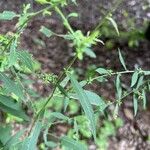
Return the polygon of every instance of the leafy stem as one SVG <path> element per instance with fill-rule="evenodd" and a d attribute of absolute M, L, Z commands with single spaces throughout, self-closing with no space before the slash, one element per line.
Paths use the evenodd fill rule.
<path fill-rule="evenodd" d="M 69 70 L 72 66 L 76 60 L 77 58 L 76 54 L 75 57 L 74 57 L 66 68 L 67 69 L 64 69 L 62 73 L 59 75 L 55 85 L 54 86 L 53 90 L 52 91 L 52 92 L 47 100 L 39 111 L 36 115 L 34 119 L 33 120 L 32 125 L 31 123 L 31 127 L 27 135 L 29 135 L 31 132 L 33 128 L 36 121 L 37 121 L 41 114 L 45 109 L 47 105 L 53 97 L 55 93 L 58 86 L 62 80 L 62 79 L 66 73 L 68 70 L 69 72 Z"/>

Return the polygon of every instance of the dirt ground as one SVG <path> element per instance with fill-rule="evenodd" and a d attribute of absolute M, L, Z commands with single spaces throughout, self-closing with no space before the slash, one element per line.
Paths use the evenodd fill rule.
<path fill-rule="evenodd" d="M 49 39 L 45 38 L 39 31 L 42 24 L 49 28 L 58 33 L 65 33 L 65 30 L 57 18 L 52 17 L 50 18 L 35 18 L 28 26 L 21 40 L 21 46 L 26 49 L 30 50 L 34 57 L 40 61 L 42 65 L 42 69 L 46 72 L 52 72 L 58 74 L 68 62 L 73 53 L 73 51 L 68 43 L 62 39 L 57 37 L 53 37 Z M 109 150 L 150 150 L 150 143 L 147 142 L 147 138 L 150 134 L 150 110 L 145 111 L 141 111 L 134 120 L 132 117 L 128 119 L 132 114 L 132 104 L 129 97 L 129 100 L 124 104 L 120 114 L 124 121 L 124 126 L 119 129 L 115 137 L 110 137 L 109 143 Z M 74 29 L 80 29 L 86 32 L 94 28 L 94 27 L 107 10 L 113 6 L 113 2 L 109 0 L 81 0 L 78 7 L 71 6 L 64 11 L 69 12 L 73 9 L 78 11 L 82 16 L 76 21 L 74 19 L 71 23 Z M 103 45 L 99 45 L 94 48 L 97 58 L 93 59 L 86 57 L 83 61 L 75 63 L 74 67 L 78 68 L 87 69 L 93 65 L 110 68 L 114 70 L 120 70 L 121 66 L 119 62 L 118 55 L 116 49 L 116 47 L 111 50 L 106 49 Z M 139 66 L 146 70 L 150 69 L 150 42 L 145 40 L 140 42 L 139 47 L 135 48 L 129 48 L 126 43 L 119 45 L 118 43 L 117 47 L 120 47 L 126 60 L 128 69 L 134 69 L 135 66 Z M 148 3 L 150 3 L 149 0 L 128 0 L 123 2 L 116 12 L 117 23 L 122 25 L 123 28 L 127 30 L 127 27 L 120 23 L 124 20 L 122 13 L 125 8 L 129 13 L 130 17 L 136 17 L 136 26 L 138 27 L 142 25 L 145 19 L 150 19 L 150 11 L 141 9 Z M 22 0 L 0 0 L 0 11 L 3 11 L 5 9 L 9 10 L 13 10 L 19 12 L 22 5 Z M 112 82 L 112 79 L 109 83 L 105 86 L 101 85 L 100 86 L 94 85 L 89 88 L 94 88 L 98 94 L 113 100 L 114 94 L 115 93 L 107 91 L 113 91 Z M 0 33 L 6 33 L 9 31 L 14 31 L 15 20 L 10 22 L 0 22 Z M 41 94 L 46 94 L 50 91 L 49 87 L 42 87 Z M 37 39 L 44 41 L 46 43 L 42 46 L 37 44 Z M 39 9 L 39 6 L 34 4 L 33 7 L 34 10 Z M 150 97 L 147 97 L 149 102 L 150 102 Z M 125 111 L 126 113 L 122 113 Z"/>

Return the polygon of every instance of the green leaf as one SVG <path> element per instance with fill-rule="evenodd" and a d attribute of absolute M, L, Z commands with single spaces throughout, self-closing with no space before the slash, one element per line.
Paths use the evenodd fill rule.
<path fill-rule="evenodd" d="M 0 142 L 2 143 L 3 147 L 8 140 L 9 140 L 11 136 L 11 132 L 12 128 L 10 125 L 6 125 L 4 126 L 0 126 L 0 134 L 4 136 L 0 136 Z"/>
<path fill-rule="evenodd" d="M 11 93 L 14 93 L 18 98 L 23 99 L 24 99 L 23 89 L 21 85 L 18 83 L 16 83 L 12 80 L 7 77 L 4 73 L 0 73 L 0 79 L 3 83 L 4 85 L 4 89 L 5 87 L 7 91 Z"/>
<path fill-rule="evenodd" d="M 132 76 L 131 83 L 131 87 L 132 87 L 137 83 L 138 79 L 138 73 L 139 72 L 135 71 Z"/>
<path fill-rule="evenodd" d="M 53 32 L 44 26 L 41 26 L 40 32 L 42 32 L 45 36 L 49 38 L 50 37 L 54 34 Z"/>
<path fill-rule="evenodd" d="M 48 4 L 49 3 L 48 0 L 34 0 L 38 3 L 43 4 Z"/>
<path fill-rule="evenodd" d="M 144 80 L 144 76 L 140 76 L 137 83 L 136 89 L 137 89 L 143 84 Z"/>
<path fill-rule="evenodd" d="M 3 13 L 0 13 L 0 20 L 12 20 L 13 18 L 17 16 L 17 14 L 15 12 L 11 11 L 3 11 Z"/>
<path fill-rule="evenodd" d="M 150 75 L 150 71 L 144 71 L 144 75 Z"/>
<path fill-rule="evenodd" d="M 11 137 L 10 138 L 6 143 L 4 147 L 4 149 L 11 149 L 15 148 L 18 143 L 21 142 L 19 139 L 23 134 L 25 131 L 26 130 L 22 130 L 18 132 L 13 136 Z"/>
<path fill-rule="evenodd" d="M 10 46 L 10 54 L 8 58 L 9 63 L 9 67 L 15 65 L 15 64 L 17 60 L 17 55 L 16 51 L 17 45 L 17 39 L 13 41 Z"/>
<path fill-rule="evenodd" d="M 103 68 L 100 68 L 96 69 L 96 73 L 97 72 L 100 74 L 109 74 L 109 71 Z"/>
<path fill-rule="evenodd" d="M 42 127 L 42 123 L 38 121 L 37 121 L 33 130 L 30 135 L 27 139 L 25 139 L 24 143 L 23 141 L 21 148 L 22 146 L 21 150 L 36 150 L 37 147 L 36 147 L 38 140 L 38 138 L 40 134 Z"/>
<path fill-rule="evenodd" d="M 70 138 L 66 136 L 62 137 L 61 140 L 62 145 L 66 146 L 65 147 L 70 149 L 71 150 L 87 150 L 87 147 L 83 144 Z"/>
<path fill-rule="evenodd" d="M 96 55 L 91 49 L 87 48 L 86 47 L 85 54 L 92 58 L 96 58 Z"/>
<path fill-rule="evenodd" d="M 57 86 L 60 91 L 64 96 L 69 98 L 67 93 L 63 87 L 59 84 L 57 85 L 59 86 Z"/>
<path fill-rule="evenodd" d="M 127 70 L 124 59 L 123 59 L 120 49 L 118 49 L 119 55 L 119 59 L 121 63 L 125 70 Z"/>
<path fill-rule="evenodd" d="M 117 24 L 114 19 L 110 17 L 106 17 L 112 24 L 116 31 L 119 37 L 119 32 Z"/>
<path fill-rule="evenodd" d="M 19 59 L 22 63 L 24 65 L 29 69 L 32 71 L 33 71 L 33 63 L 32 56 L 26 51 L 18 51 L 17 54 Z"/>
<path fill-rule="evenodd" d="M 21 107 L 18 103 L 16 103 L 14 99 L 8 96 L 0 95 L 0 109 L 5 112 L 7 113 L 11 113 L 10 114 L 23 119 L 27 121 L 29 121 L 29 118 L 28 117 L 24 112 Z"/>
<path fill-rule="evenodd" d="M 116 80 L 116 88 L 119 101 L 120 100 L 122 95 L 122 90 L 120 78 L 121 76 L 122 75 L 118 74 Z"/>
<path fill-rule="evenodd" d="M 61 113 L 57 112 L 52 112 L 50 116 L 60 119 L 67 121 L 71 120 L 70 119 L 70 118 L 66 116 Z"/>
<path fill-rule="evenodd" d="M 96 93 L 86 90 L 84 90 L 91 104 L 96 106 L 100 106 L 100 110 L 102 110 L 103 111 L 106 107 L 107 106 L 103 99 L 98 95 Z"/>
<path fill-rule="evenodd" d="M 143 105 L 143 109 L 146 109 L 146 101 L 147 103 L 146 96 L 145 89 L 142 90 L 142 95 Z"/>
<path fill-rule="evenodd" d="M 134 112 L 134 116 L 136 116 L 138 109 L 138 100 L 135 94 L 133 96 L 133 100 Z"/>
<path fill-rule="evenodd" d="M 67 17 L 67 18 L 74 17 L 78 17 L 78 13 L 74 12 L 72 13 L 70 13 Z"/>
<path fill-rule="evenodd" d="M 75 78 L 74 76 L 68 73 L 68 75 L 71 81 L 73 88 L 77 95 L 83 109 L 85 113 L 85 114 L 89 120 L 90 122 L 91 131 L 95 140 L 96 140 L 96 124 L 95 119 L 94 112 L 92 108 L 92 104 L 91 106 L 90 101 L 87 96 L 85 92 L 82 88 L 81 86 Z"/>

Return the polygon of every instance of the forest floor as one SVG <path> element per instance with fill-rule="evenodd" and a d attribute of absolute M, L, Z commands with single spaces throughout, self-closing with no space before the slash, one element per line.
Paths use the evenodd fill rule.
<path fill-rule="evenodd" d="M 65 29 L 61 24 L 54 16 L 50 18 L 35 18 L 28 26 L 22 37 L 21 42 L 21 47 L 28 49 L 41 64 L 42 68 L 44 72 L 52 72 L 58 74 L 65 66 L 68 62 L 73 53 L 73 51 L 68 43 L 62 39 L 57 37 L 53 37 L 49 39 L 45 38 L 39 31 L 41 25 L 45 25 L 47 27 L 60 34 L 65 33 Z M 135 118 L 133 116 L 133 109 L 131 100 L 129 97 L 123 105 L 120 111 L 120 115 L 124 121 L 123 127 L 119 128 L 115 136 L 109 138 L 109 150 L 150 150 L 150 144 L 147 140 L 147 138 L 150 134 L 150 109 L 143 111 L 141 110 Z M 139 42 L 139 46 L 134 48 L 129 48 L 127 42 L 118 43 L 110 50 L 101 45 L 97 45 L 94 49 L 97 56 L 96 60 L 87 57 L 82 61 L 76 62 L 74 66 L 82 77 L 84 70 L 88 69 L 93 67 L 93 63 L 97 67 L 106 67 L 115 70 L 121 70 L 121 65 L 120 65 L 117 51 L 117 47 L 120 47 L 127 63 L 128 69 L 133 69 L 138 66 L 146 70 L 150 69 L 150 42 L 143 40 Z M 100 13 L 98 8 L 104 8 L 104 10 L 108 10 L 113 4 L 108 1 L 102 0 L 101 6 L 99 4 L 99 0 L 89 0 L 91 4 L 87 4 L 84 2 L 80 1 L 81 5 L 77 8 L 75 8 L 83 17 L 76 21 L 73 20 L 71 23 L 74 29 L 80 29 L 86 32 L 89 30 L 93 29 L 96 24 L 99 17 L 103 13 Z M 121 14 L 124 8 L 128 8 L 129 15 L 136 18 L 136 26 L 138 27 L 142 25 L 144 19 L 150 19 L 150 12 L 140 9 L 148 3 L 150 3 L 149 0 L 141 1 L 143 0 L 131 1 L 129 0 L 125 2 L 126 7 L 123 7 L 124 4 L 121 5 L 116 12 L 116 18 L 118 23 L 124 19 Z M 88 87 L 92 90 L 96 90 L 99 95 L 102 95 L 108 99 L 113 99 L 115 95 L 112 84 L 113 84 L 113 79 L 111 79 L 110 82 L 105 85 L 99 85 L 95 84 L 91 87 Z M 23 4 L 18 0 L 10 0 L 12 1 L 1 0 L 0 5 L 0 9 L 1 11 L 5 9 L 9 10 L 13 10 L 19 12 Z M 12 32 L 15 31 L 15 20 L 10 22 L 0 22 L 0 33 L 6 33 L 10 31 Z M 48 87 L 37 86 L 37 90 L 41 92 L 40 94 L 46 96 L 52 90 Z M 38 40 L 46 42 L 41 45 L 37 42 Z M 34 5 L 33 9 L 38 9 L 38 5 Z M 70 11 L 75 7 L 71 7 L 65 11 Z M 146 98 L 150 104 L 150 96 Z M 123 78 L 123 82 L 130 78 Z M 128 80 L 126 84 L 130 84 Z M 107 39 L 103 38 L 104 42 Z"/>

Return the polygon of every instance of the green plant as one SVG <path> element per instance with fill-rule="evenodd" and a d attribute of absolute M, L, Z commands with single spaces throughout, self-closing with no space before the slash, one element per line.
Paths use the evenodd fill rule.
<path fill-rule="evenodd" d="M 114 120 L 114 122 L 111 122 L 107 120 L 105 120 L 103 125 L 100 129 L 100 131 L 98 135 L 97 142 L 97 144 L 101 150 L 103 150 L 107 149 L 108 145 L 108 139 L 109 137 L 114 135 L 116 134 L 116 130 L 123 125 L 123 123 L 121 119 L 120 118 L 116 118 L 118 119 Z"/>
<path fill-rule="evenodd" d="M 1 55 L 0 60 L 0 79 L 1 83 L 0 90 L 0 109 L 7 114 L 6 117 L 7 122 L 0 126 L 0 133 L 4 136 L 0 136 L 0 143 L 1 149 L 18 149 L 24 150 L 36 149 L 37 145 L 42 149 L 52 148 L 58 146 L 62 147 L 62 149 L 78 149 L 82 150 L 87 149 L 85 143 L 80 141 L 80 134 L 87 138 L 90 138 L 96 142 L 98 133 L 96 127 L 97 121 L 99 117 L 109 105 L 115 105 L 115 109 L 113 113 L 114 118 L 116 118 L 118 114 L 119 106 L 123 103 L 123 99 L 130 95 L 133 95 L 134 113 L 136 116 L 138 109 L 138 103 L 141 99 L 143 102 L 143 107 L 146 108 L 146 92 L 150 90 L 150 81 L 148 78 L 150 74 L 150 71 L 145 71 L 140 68 L 136 68 L 135 70 L 128 70 L 120 50 L 118 50 L 120 61 L 125 71 L 115 71 L 100 67 L 93 70 L 95 72 L 88 75 L 83 81 L 79 82 L 76 77 L 72 67 L 75 61 L 84 59 L 84 53 L 91 57 L 96 57 L 95 53 L 92 50 L 92 46 L 98 43 L 105 44 L 99 39 L 100 35 L 100 28 L 106 19 L 110 21 L 114 27 L 119 36 L 118 26 L 111 16 L 112 10 L 93 31 L 88 32 L 85 36 L 81 30 L 74 31 L 69 22 L 69 18 L 79 16 L 75 13 L 71 13 L 66 17 L 62 12 L 61 8 L 66 6 L 69 3 L 77 4 L 75 0 L 68 1 L 66 0 L 36 0 L 40 3 L 47 6 L 47 7 L 37 12 L 29 12 L 30 5 L 24 5 L 23 13 L 19 14 L 11 11 L 5 11 L 0 14 L 0 20 L 11 20 L 18 17 L 18 21 L 16 25 L 16 32 L 11 35 L 0 35 L 0 51 Z M 46 15 L 51 15 L 52 12 L 56 12 L 61 17 L 63 25 L 66 27 L 67 31 L 65 35 L 58 34 L 46 27 L 42 26 L 40 30 L 46 37 L 57 36 L 61 37 L 71 42 L 75 51 L 74 56 L 68 66 L 64 67 L 62 72 L 58 76 L 52 73 L 48 74 L 42 72 L 38 63 L 34 60 L 29 52 L 21 49 L 19 45 L 21 37 L 30 20 L 37 15 L 41 14 Z M 112 102 L 107 102 L 104 98 L 89 90 L 85 90 L 85 86 L 96 81 L 101 82 L 105 81 L 107 78 L 111 78 L 112 76 L 116 76 L 115 87 L 116 85 L 116 99 Z M 43 84 L 50 84 L 53 86 L 53 90 L 48 98 L 42 98 L 42 100 L 37 101 L 37 93 L 27 85 L 33 82 L 29 77 L 31 74 L 35 77 L 43 80 Z M 75 136 L 65 136 L 59 137 L 52 133 L 50 129 L 59 123 L 63 123 L 67 124 L 73 128 L 73 135 L 75 132 Z M 26 122 L 31 125 L 16 133 L 15 135 L 11 136 L 11 129 L 10 124 L 14 121 L 23 124 Z M 126 91 L 122 88 L 121 77 L 127 74 L 132 74 L 130 91 Z M 114 127 L 106 121 L 104 127 L 100 132 L 107 130 L 107 126 L 111 126 L 112 129 L 104 138 L 114 133 Z M 32 118 L 27 115 L 25 108 L 33 113 Z M 43 136 L 43 141 L 41 144 L 37 144 L 39 139 L 39 135 Z M 79 105 L 81 106 L 81 113 L 78 115 Z M 50 140 L 49 136 L 53 137 L 54 141 Z M 16 116 L 12 120 L 10 116 Z M 69 108 L 75 111 L 68 111 Z M 84 132 L 88 129 L 88 133 Z"/>

